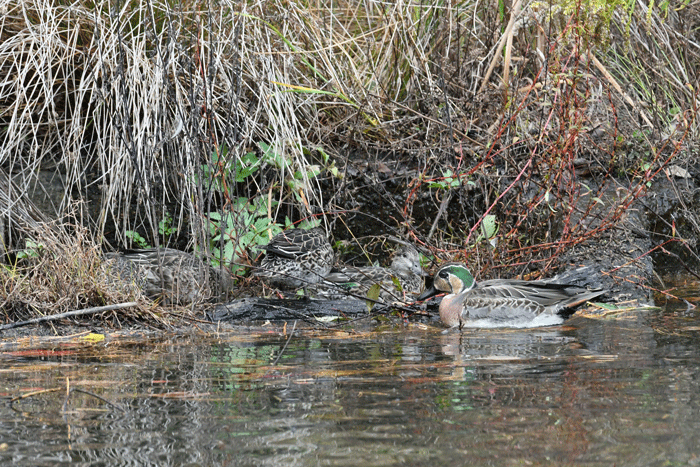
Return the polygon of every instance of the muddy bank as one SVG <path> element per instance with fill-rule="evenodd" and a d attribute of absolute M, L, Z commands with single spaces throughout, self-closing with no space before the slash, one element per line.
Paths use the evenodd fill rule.
<path fill-rule="evenodd" d="M 534 240 L 538 234 L 541 242 L 552 244 L 547 252 L 512 261 L 513 267 L 500 262 L 498 248 L 490 248 L 493 258 L 488 258 L 489 248 L 472 242 L 466 245 L 463 240 L 489 207 L 488 197 L 473 186 L 464 186 L 454 190 L 438 223 L 438 235 L 428 239 L 431 229 L 445 196 L 437 190 L 414 191 L 417 179 L 426 176 L 415 168 L 410 170 L 411 160 L 386 157 L 369 162 L 358 158 L 346 160 L 348 179 L 344 181 L 344 203 L 356 209 L 347 214 L 340 228 L 335 228 L 336 239 L 352 239 L 348 232 L 360 232 L 364 235 L 381 237 L 387 234 L 412 237 L 426 252 L 435 254 L 433 268 L 439 263 L 452 260 L 476 260 L 473 271 L 478 279 L 523 277 L 551 278 L 555 275 L 561 280 L 584 286 L 611 290 L 611 298 L 618 300 L 639 299 L 643 302 L 652 300 L 653 291 L 650 287 L 655 276 L 654 247 L 668 227 L 653 220 L 669 214 L 656 214 L 661 208 L 658 199 L 668 206 L 674 205 L 673 198 L 692 191 L 691 181 L 686 179 L 682 191 L 677 188 L 678 179 L 657 177 L 640 196 L 631 192 L 640 186 L 636 180 L 618 180 L 607 176 L 600 184 L 595 177 L 581 176 L 578 183 L 576 205 L 568 205 L 564 202 L 547 212 L 543 222 L 536 222 L 538 213 L 522 214 L 533 216 L 528 233 Z M 507 215 L 502 215 L 504 201 L 493 210 L 502 220 L 498 234 L 508 232 Z M 518 206 L 525 207 L 536 195 L 523 190 L 518 196 Z M 506 188 L 512 179 L 502 177 L 489 182 Z M 578 229 L 579 234 L 568 237 L 567 229 Z M 486 250 L 473 258 L 473 251 Z M 385 219 L 393 220 L 391 227 Z"/>

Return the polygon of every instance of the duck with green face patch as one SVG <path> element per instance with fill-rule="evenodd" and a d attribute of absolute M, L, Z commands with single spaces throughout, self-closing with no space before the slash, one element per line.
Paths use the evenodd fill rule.
<path fill-rule="evenodd" d="M 435 274 L 432 286 L 419 296 L 417 300 L 423 300 L 441 293 L 447 293 L 440 303 L 439 309 L 441 321 L 449 327 L 461 327 L 487 322 L 495 326 L 521 326 L 543 316 L 560 317 L 564 318 L 570 316 L 578 306 L 605 293 L 605 290 L 591 290 L 573 285 L 552 283 L 544 281 L 507 280 L 499 279 L 485 281 L 477 284 L 465 265 L 452 263 L 442 266 Z"/>

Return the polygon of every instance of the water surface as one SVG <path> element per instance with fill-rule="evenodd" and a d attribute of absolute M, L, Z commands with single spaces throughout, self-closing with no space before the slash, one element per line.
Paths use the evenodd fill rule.
<path fill-rule="evenodd" d="M 364 330 L 312 330 L 281 323 L 255 327 L 233 327 L 213 336 L 196 332 L 176 337 L 131 338 L 110 336 L 103 342 L 81 344 L 79 338 L 34 344 L 6 341 L 1 348 L 0 390 L 5 400 L 34 391 L 60 389 L 2 405 L 0 416 L 0 465 L 54 466 L 67 465 L 238 465 L 333 466 L 382 465 L 528 465 L 651 466 L 700 465 L 700 313 L 685 306 L 633 312 L 606 319 L 571 318 L 562 326 L 534 329 L 472 329 L 444 334 L 442 328 L 422 325 L 366 325 Z M 66 386 L 91 393 L 74 392 L 66 399 Z"/>

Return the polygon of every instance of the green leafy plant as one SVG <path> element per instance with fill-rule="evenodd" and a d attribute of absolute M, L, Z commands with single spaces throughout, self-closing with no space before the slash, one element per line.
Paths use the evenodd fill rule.
<path fill-rule="evenodd" d="M 255 198 L 251 201 L 243 197 L 236 200 L 232 211 L 222 214 L 218 212 L 209 213 L 209 222 L 212 252 L 213 256 L 212 265 L 216 267 L 222 264 L 228 267 L 234 275 L 241 276 L 245 273 L 247 260 L 251 254 L 257 255 L 273 236 L 292 226 L 291 220 L 286 218 L 284 226 L 278 223 L 272 222 L 267 215 L 267 200 L 262 197 Z M 300 222 L 297 226 L 298 228 L 307 229 L 320 225 L 320 219 L 312 219 Z M 273 206 L 277 203 L 273 201 Z"/>
<path fill-rule="evenodd" d="M 177 229 L 172 225 L 173 221 L 172 215 L 166 213 L 161 220 L 158 225 L 159 234 L 163 237 L 166 243 L 168 238 L 177 232 Z"/>
<path fill-rule="evenodd" d="M 295 197 L 297 201 L 303 204 L 305 202 L 302 196 L 303 189 L 307 186 L 308 180 L 316 178 L 322 172 L 324 168 L 329 171 L 332 175 L 339 178 L 341 175 L 334 162 L 330 162 L 330 157 L 322 148 L 318 147 L 316 149 L 321 156 L 323 161 L 323 166 L 316 164 L 306 164 L 300 169 L 294 170 L 291 163 L 283 155 L 279 153 L 271 146 L 265 143 L 257 143 L 263 154 L 261 159 L 265 162 L 270 164 L 280 170 L 288 170 L 292 175 L 285 178 L 285 184 L 290 191 Z M 308 155 L 310 150 L 303 148 L 303 152 Z"/>
<path fill-rule="evenodd" d="M 138 232 L 130 230 L 126 230 L 124 234 L 126 237 L 130 239 L 132 243 L 136 245 L 138 248 L 147 249 L 152 247 L 150 245 L 145 238 L 141 236 Z"/>
<path fill-rule="evenodd" d="M 241 197 L 230 199 L 226 212 L 209 212 L 208 217 L 211 250 L 214 257 L 212 263 L 215 267 L 222 264 L 228 267 L 235 276 L 242 276 L 245 272 L 245 265 L 250 263 L 250 256 L 257 253 L 275 235 L 293 224 L 287 217 L 284 226 L 270 219 L 269 214 L 278 203 L 263 195 L 257 195 L 251 198 Z M 271 145 L 263 142 L 258 142 L 259 152 L 249 152 L 241 157 L 231 157 L 226 146 L 222 145 L 211 155 L 211 164 L 202 166 L 203 185 L 227 196 L 226 182 L 244 183 L 266 163 L 289 176 L 285 178 L 285 186 L 290 189 L 298 201 L 302 201 L 302 192 L 309 179 L 317 177 L 325 167 L 333 176 L 340 176 L 337 169 L 326 152 L 319 148 L 315 148 L 322 157 L 324 166 L 308 164 L 295 171 L 291 171 L 292 162 L 286 158 Z M 320 219 L 313 219 L 299 223 L 298 228 L 310 228 L 320 224 Z"/>
<path fill-rule="evenodd" d="M 649 162 L 643 161 L 641 163 L 641 173 L 644 174 L 648 173 L 651 170 L 652 166 Z M 651 187 L 652 184 L 650 179 L 645 183 L 647 187 Z"/>
<path fill-rule="evenodd" d="M 381 291 L 381 287 L 379 283 L 375 283 L 368 289 L 367 296 L 365 296 L 369 299 L 365 302 L 368 311 L 370 313 L 379 297 Z"/>
<path fill-rule="evenodd" d="M 257 197 L 252 200 L 242 197 L 234 200 L 232 210 L 225 213 L 213 212 L 209 213 L 209 224 L 214 266 L 221 264 L 227 265 L 236 276 L 244 275 L 245 269 L 243 262 L 250 250 L 268 243 L 270 237 L 282 231 L 281 227 L 268 218 L 267 214 L 268 210 L 267 201 L 264 197 Z M 277 203 L 273 201 L 273 205 Z"/>
<path fill-rule="evenodd" d="M 158 224 L 158 231 L 163 239 L 164 243 L 167 243 L 169 237 L 176 233 L 177 229 L 173 225 L 173 216 L 166 212 Z M 124 233 L 125 237 L 129 239 L 134 247 L 141 249 L 148 249 L 153 248 L 146 239 L 137 232 L 133 230 L 126 230 Z"/>
<path fill-rule="evenodd" d="M 25 242 L 25 248 L 21 250 L 17 253 L 17 258 L 20 259 L 38 258 L 44 248 L 43 244 L 39 242 L 35 242 L 31 240 L 27 239 Z"/>
<path fill-rule="evenodd" d="M 262 160 L 270 164 L 279 169 L 284 169 L 287 163 L 284 157 L 280 154 L 275 151 L 273 147 L 268 144 L 263 142 L 259 142 L 258 146 L 262 152 Z"/>
<path fill-rule="evenodd" d="M 463 173 L 461 174 L 456 174 L 450 169 L 446 169 L 448 170 L 443 171 L 443 178 L 435 180 L 428 184 L 429 188 L 445 189 L 456 188 L 463 184 L 471 185 L 475 185 L 474 181 L 467 180 L 467 175 Z"/>
<path fill-rule="evenodd" d="M 229 156 L 229 149 L 227 145 L 221 144 L 217 150 L 213 151 L 209 164 L 201 164 L 201 178 L 195 175 L 195 182 L 210 190 L 221 192 L 225 192 L 225 181 L 232 180 L 238 183 L 244 182 L 249 177 L 259 170 L 262 160 L 258 158 L 255 152 L 248 152 L 240 157 Z"/>
<path fill-rule="evenodd" d="M 316 151 L 320 154 L 323 160 L 325 167 L 333 177 L 338 178 L 342 178 L 342 174 L 339 171 L 335 164 L 335 161 L 331 161 L 329 156 L 322 147 L 316 147 Z"/>
<path fill-rule="evenodd" d="M 482 219 L 481 224 L 481 232 L 476 241 L 479 242 L 483 240 L 487 240 L 492 247 L 497 247 L 497 239 L 496 234 L 498 233 L 499 227 L 495 215 L 488 214 Z"/>

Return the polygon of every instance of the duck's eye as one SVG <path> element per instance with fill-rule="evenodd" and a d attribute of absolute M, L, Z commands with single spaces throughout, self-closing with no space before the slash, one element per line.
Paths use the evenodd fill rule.
<path fill-rule="evenodd" d="M 446 271 L 440 271 L 438 274 L 439 277 L 443 279 L 447 279 L 448 277 L 448 272 Z"/>

